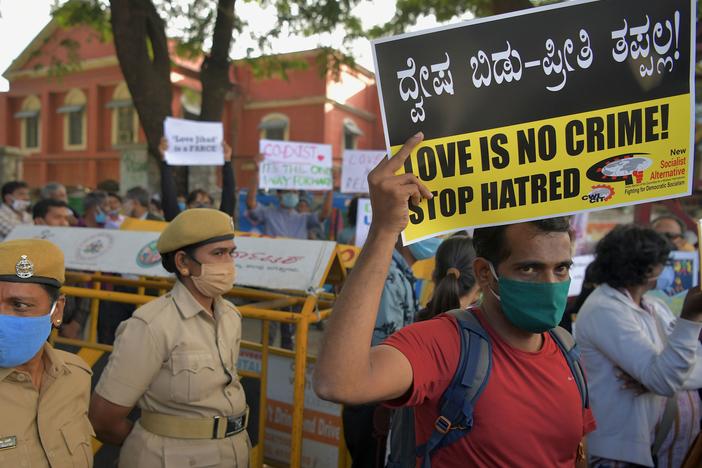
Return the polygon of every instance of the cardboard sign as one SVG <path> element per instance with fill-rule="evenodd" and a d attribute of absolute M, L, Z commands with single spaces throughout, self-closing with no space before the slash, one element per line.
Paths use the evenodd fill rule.
<path fill-rule="evenodd" d="M 363 198 L 358 200 L 355 241 L 355 245 L 359 247 L 363 246 L 367 238 L 372 220 L 372 211 L 370 199 Z"/>
<path fill-rule="evenodd" d="M 259 171 L 259 187 L 265 189 L 313 190 L 333 190 L 332 163 L 332 149 L 330 145 L 311 143 L 270 140 L 260 140 L 259 150 L 264 158 Z"/>
<path fill-rule="evenodd" d="M 343 154 L 341 182 L 341 193 L 369 193 L 367 178 L 369 173 L 388 153 L 384 150 L 350 150 L 346 149 Z"/>
<path fill-rule="evenodd" d="M 339 455 L 339 446 L 342 435 L 341 406 L 321 399 L 313 392 L 311 384 L 314 364 L 307 363 L 303 423 L 302 468 L 333 467 L 338 465 Z M 269 358 L 267 394 L 267 408 L 265 442 L 265 459 L 286 465 L 290 459 L 293 401 L 294 359 L 271 354 Z M 243 344 L 238 363 L 238 369 L 261 372 L 261 351 L 244 349 Z"/>
<path fill-rule="evenodd" d="M 217 165 L 224 166 L 224 154 L 222 145 L 223 139 L 223 127 L 221 122 L 204 122 L 166 117 L 164 124 L 164 134 L 168 141 L 168 149 L 165 153 L 166 162 L 170 165 L 193 166 L 202 165 L 206 166 Z"/>
<path fill-rule="evenodd" d="M 422 130 L 425 140 L 414 149 L 403 170 L 414 173 L 436 196 L 412 208 L 409 227 L 404 232 L 405 243 L 469 227 L 495 225 L 678 197 L 691 194 L 694 110 L 695 1 L 689 0 L 578 0 L 374 41 L 374 54 L 386 141 L 389 151 L 395 155 L 408 138 Z"/>
<path fill-rule="evenodd" d="M 60 247 L 65 255 L 66 269 L 94 271 L 154 277 L 167 277 L 171 275 L 163 269 L 156 244 L 161 233 L 155 232 L 21 225 L 12 230 L 6 239 L 33 238 L 47 239 Z M 237 246 L 234 256 L 237 268 L 236 285 L 263 288 L 305 291 L 320 287 L 336 253 L 335 242 L 271 238 L 237 237 L 235 241 Z"/>

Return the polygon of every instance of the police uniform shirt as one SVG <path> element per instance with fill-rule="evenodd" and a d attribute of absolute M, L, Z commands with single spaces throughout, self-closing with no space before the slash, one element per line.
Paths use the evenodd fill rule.
<path fill-rule="evenodd" d="M 44 344 L 44 362 L 45 366 L 40 389 L 34 387 L 29 373 L 12 368 L 0 368 L 0 467 L 25 468 L 50 467 L 54 468 L 77 467 L 93 467 L 91 438 L 94 434 L 87 415 L 90 395 L 91 370 L 83 360 L 73 354 L 54 349 L 48 344 Z"/>
<path fill-rule="evenodd" d="M 221 416 L 238 416 L 246 410 L 245 397 L 236 369 L 241 337 L 241 316 L 234 306 L 220 297 L 214 301 L 214 317 L 204 310 L 183 284 L 177 281 L 169 293 L 139 308 L 130 319 L 122 323 L 117 331 L 114 349 L 95 391 L 106 400 L 118 405 L 131 408 L 137 404 L 143 410 L 169 415 L 193 418 Z M 147 431 L 137 423 L 125 442 L 120 455 L 120 466 L 127 467 L 170 466 L 169 461 L 184 460 L 187 466 L 248 466 L 249 441 L 246 431 L 228 438 L 211 440 L 205 439 L 180 439 L 161 437 Z"/>

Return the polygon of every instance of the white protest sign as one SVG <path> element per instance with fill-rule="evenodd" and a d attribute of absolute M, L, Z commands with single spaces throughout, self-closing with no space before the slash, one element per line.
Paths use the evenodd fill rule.
<path fill-rule="evenodd" d="M 573 257 L 573 265 L 571 266 L 570 273 L 571 281 L 568 294 L 569 297 L 576 296 L 580 294 L 584 282 L 586 269 L 594 259 L 594 255 L 582 255 Z"/>
<path fill-rule="evenodd" d="M 370 199 L 362 198 L 358 200 L 356 227 L 355 245 L 359 247 L 363 246 L 367 238 L 372 220 L 372 211 Z"/>
<path fill-rule="evenodd" d="M 166 117 L 164 124 L 164 134 L 168 141 L 168 149 L 165 153 L 166 162 L 170 165 L 193 166 L 206 166 L 217 165 L 222 166 L 224 162 L 224 155 L 222 146 L 223 138 L 223 127 L 221 122 L 204 122 Z"/>
<path fill-rule="evenodd" d="M 94 271 L 155 277 L 171 277 L 161 266 L 161 257 L 156 248 L 156 243 L 160 234 L 156 232 L 148 232 L 48 226 L 19 225 L 5 239 L 34 238 L 48 239 L 64 251 L 66 269 Z M 237 268 L 236 285 L 256 287 L 269 289 L 306 290 L 319 287 L 336 250 L 336 243 L 327 241 L 317 241 L 244 237 L 235 238 L 237 250 L 234 255 Z"/>
<path fill-rule="evenodd" d="M 317 190 L 333 190 L 332 163 L 332 149 L 331 145 L 315 143 L 268 140 L 260 140 L 259 149 L 264 158 L 259 171 L 259 186 L 264 189 Z"/>
<path fill-rule="evenodd" d="M 341 193 L 369 193 L 367 178 L 368 174 L 388 153 L 384 150 L 350 150 L 346 149 L 343 154 L 341 182 Z"/>

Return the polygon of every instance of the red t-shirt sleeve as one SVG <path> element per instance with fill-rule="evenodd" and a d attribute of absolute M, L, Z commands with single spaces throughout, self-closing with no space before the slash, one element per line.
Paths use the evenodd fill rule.
<path fill-rule="evenodd" d="M 445 314 L 433 319 L 407 326 L 390 336 L 383 344 L 394 347 L 402 353 L 409 361 L 413 371 L 413 384 L 409 391 L 403 396 L 385 403 L 392 407 L 409 406 L 417 406 L 428 400 L 438 400 L 449 385 L 455 373 L 460 355 L 460 339 L 455 318 Z"/>

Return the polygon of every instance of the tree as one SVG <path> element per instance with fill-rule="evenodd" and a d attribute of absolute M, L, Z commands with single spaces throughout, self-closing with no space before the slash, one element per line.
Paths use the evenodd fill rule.
<path fill-rule="evenodd" d="M 187 19 L 187 26 L 180 28 L 175 52 L 191 57 L 204 55 L 200 69 L 202 92 L 200 120 L 221 121 L 226 94 L 236 91 L 229 79 L 231 45 L 235 33 L 241 33 L 246 25 L 245 20 L 235 15 L 235 0 L 194 0 L 187 2 L 166 0 L 69 0 L 53 12 L 62 25 L 88 24 L 100 32 L 104 39 L 113 38 L 121 69 L 146 136 L 149 154 L 157 158 L 165 117 L 171 115 L 171 52 L 164 19 Z M 275 6 L 278 21 L 272 30 L 258 38 L 262 51 L 270 50 L 270 38 L 278 37 L 285 31 L 306 36 L 335 31 L 340 27 L 347 32 L 347 40 L 402 32 L 422 15 L 435 14 L 439 21 L 446 21 L 469 10 L 479 15 L 502 13 L 532 6 L 530 0 L 397 0 L 397 14 L 387 25 L 366 31 L 361 27 L 362 21 L 352 13 L 359 0 L 260 0 L 261 6 Z M 338 69 L 341 64 L 353 65 L 353 58 L 346 54 L 323 47 L 318 62 L 322 73 Z M 251 63 L 256 66 L 256 75 L 286 74 L 287 70 L 307 65 L 299 63 L 283 63 L 274 59 L 261 59 Z"/>

